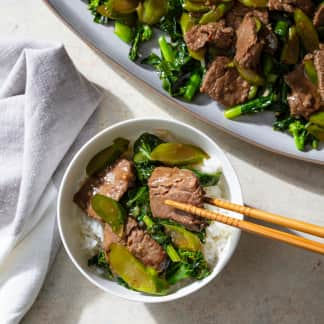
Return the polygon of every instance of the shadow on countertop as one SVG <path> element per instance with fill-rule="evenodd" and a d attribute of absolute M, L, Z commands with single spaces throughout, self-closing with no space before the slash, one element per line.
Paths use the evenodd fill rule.
<path fill-rule="evenodd" d="M 33 307 L 21 322 L 23 324 L 69 324 L 73 323 L 90 324 L 124 324 L 128 322 L 138 324 L 322 324 L 324 316 L 324 257 L 282 244 L 243 233 L 238 249 L 228 265 L 220 275 L 208 285 L 190 296 L 171 302 L 160 304 L 145 304 L 130 302 L 106 293 L 95 287 L 82 276 L 69 259 L 62 246 L 60 252 Z"/>
<path fill-rule="evenodd" d="M 237 250 L 231 261 L 221 275 L 206 287 L 188 297 L 172 302 L 161 304 L 147 304 L 146 306 L 158 324 L 279 324 L 300 324 L 311 323 L 318 324 L 323 323 L 324 313 L 323 301 L 324 297 L 324 257 L 320 256 L 295 248 L 253 236 L 243 234 Z"/>
<path fill-rule="evenodd" d="M 100 87 L 97 85 L 103 92 L 103 96 L 101 102 L 96 110 L 90 118 L 73 144 L 67 153 L 61 164 L 60 168 L 58 170 L 54 175 L 54 182 L 58 188 L 59 187 L 63 174 L 72 158 L 85 143 L 102 130 L 114 124 L 133 117 L 132 113 L 129 109 L 126 103 L 116 96 L 109 91 Z"/>

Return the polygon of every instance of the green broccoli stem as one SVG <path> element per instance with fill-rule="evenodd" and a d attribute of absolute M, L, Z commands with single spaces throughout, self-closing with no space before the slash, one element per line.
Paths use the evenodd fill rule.
<path fill-rule="evenodd" d="M 194 72 L 196 73 L 193 73 L 185 86 L 186 89 L 184 94 L 183 97 L 184 99 L 188 101 L 192 101 L 193 98 L 199 89 L 201 82 L 201 77 L 199 73 L 198 72 Z"/>
<path fill-rule="evenodd" d="M 237 105 L 239 106 L 235 106 L 229 109 L 224 112 L 224 116 L 229 119 L 233 119 L 241 115 L 242 113 L 242 109 L 241 105 Z"/>
<path fill-rule="evenodd" d="M 296 147 L 299 151 L 303 151 L 305 147 L 305 138 L 301 136 L 300 137 L 298 133 L 292 133 Z"/>
<path fill-rule="evenodd" d="M 298 150 L 303 151 L 305 147 L 306 138 L 307 134 L 305 126 L 298 120 L 295 121 L 289 124 L 288 130 L 292 136 L 293 136 L 296 147 Z"/>
<path fill-rule="evenodd" d="M 144 42 L 149 40 L 152 38 L 153 32 L 150 26 L 144 25 L 138 25 L 135 31 L 135 35 L 132 38 L 132 43 L 129 54 L 129 59 L 133 61 L 134 61 L 138 58 L 139 54 L 139 46 L 141 42 Z"/>
<path fill-rule="evenodd" d="M 141 37 L 141 31 L 138 29 L 137 29 L 133 40 L 131 48 L 130 47 L 129 58 L 130 60 L 135 61 L 138 57 L 138 50 Z"/>
<path fill-rule="evenodd" d="M 228 109 L 224 112 L 224 116 L 229 119 L 233 119 L 241 115 L 260 112 L 264 111 L 264 109 L 268 107 L 275 102 L 276 98 L 275 94 L 271 93 L 270 95 L 266 96 L 262 96 L 239 105 L 232 107 Z"/>
<path fill-rule="evenodd" d="M 141 41 L 145 42 L 143 41 L 146 41 L 151 40 L 153 36 L 153 32 L 152 28 L 148 25 L 144 25 L 142 26 L 142 30 Z"/>
<path fill-rule="evenodd" d="M 120 39 L 126 43 L 130 43 L 132 41 L 133 37 L 133 32 L 132 28 L 128 26 L 117 21 L 115 23 L 115 27 L 114 32 Z"/>
<path fill-rule="evenodd" d="M 276 24 L 274 29 L 274 33 L 283 39 L 285 39 L 287 35 L 289 27 L 289 23 L 287 21 L 283 20 L 278 20 Z"/>
<path fill-rule="evenodd" d="M 161 53 L 163 57 L 167 62 L 172 63 L 174 62 L 174 54 L 172 48 L 168 42 L 166 40 L 164 36 L 160 36 L 158 40 L 161 52 Z"/>
<path fill-rule="evenodd" d="M 154 224 L 153 220 L 147 215 L 144 215 L 143 217 L 143 221 L 147 228 L 151 228 Z"/>
<path fill-rule="evenodd" d="M 181 260 L 180 256 L 179 255 L 172 245 L 173 244 L 168 244 L 166 247 L 166 251 L 172 262 L 180 262 Z"/>

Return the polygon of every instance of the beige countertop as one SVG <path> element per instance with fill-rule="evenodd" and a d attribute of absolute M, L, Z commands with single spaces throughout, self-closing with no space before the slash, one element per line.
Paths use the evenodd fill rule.
<path fill-rule="evenodd" d="M 77 323 L 84 324 L 96 323 L 123 324 L 129 322 L 133 324 L 185 324 L 195 323 L 204 324 L 218 323 L 223 324 L 279 324 L 320 324 L 324 323 L 324 258 L 320 256 L 260 238 L 243 234 L 238 249 L 228 265 L 219 277 L 206 287 L 192 295 L 177 301 L 158 305 L 139 304 L 123 300 L 105 293 L 93 286 L 80 274 L 69 260 L 62 247 L 59 252 L 36 302 L 23 321 L 24 324 L 58 323 L 63 324 Z M 246 203 L 267 210 L 324 225 L 324 167 L 297 161 L 276 155 L 242 142 L 209 126 L 172 106 L 166 101 L 140 84 L 133 78 L 105 62 L 89 48 L 50 12 L 48 8 L 39 0 L 12 1 L 0 1 L 0 33 L 4 36 L 51 40 L 63 42 L 78 69 L 88 78 L 105 89 L 106 96 L 97 119 L 93 124 L 93 132 L 124 119 L 149 116 L 161 117 L 181 120 L 206 132 L 223 148 L 238 174 Z"/>

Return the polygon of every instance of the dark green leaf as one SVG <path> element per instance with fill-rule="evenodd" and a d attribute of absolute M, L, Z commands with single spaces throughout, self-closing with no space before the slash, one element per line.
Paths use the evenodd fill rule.
<path fill-rule="evenodd" d="M 181 262 L 176 263 L 172 263 L 168 268 L 166 274 L 166 279 L 170 284 L 174 284 L 181 280 L 188 278 L 192 278 L 200 280 L 206 277 L 211 273 L 208 265 L 201 251 L 195 252 L 179 249 L 177 252 L 181 258 Z"/>
<path fill-rule="evenodd" d="M 102 270 L 103 272 L 103 276 L 108 279 L 113 279 L 113 275 L 110 268 L 109 263 L 108 265 L 105 255 L 106 254 L 102 251 L 101 251 L 88 260 L 88 265 L 89 267 L 94 266 Z"/>
<path fill-rule="evenodd" d="M 149 198 L 149 191 L 147 186 L 141 186 L 143 187 L 136 188 L 129 190 L 123 199 L 121 203 L 125 206 L 129 214 L 136 218 L 137 218 L 138 221 L 142 221 L 142 218 L 146 215 L 151 215 L 150 203 Z"/>
<path fill-rule="evenodd" d="M 164 141 L 160 139 L 160 138 L 153 134 L 147 133 L 143 133 L 134 143 L 133 149 L 134 153 L 135 154 L 140 152 L 148 161 L 150 158 L 150 154 L 153 150 L 155 147 L 164 142 Z"/>
<path fill-rule="evenodd" d="M 133 61 L 135 61 L 139 56 L 139 47 L 141 42 L 143 42 L 147 41 L 151 39 L 153 35 L 153 31 L 150 26 L 146 25 L 140 25 L 136 28 L 135 33 L 135 34 L 129 53 L 129 59 Z"/>

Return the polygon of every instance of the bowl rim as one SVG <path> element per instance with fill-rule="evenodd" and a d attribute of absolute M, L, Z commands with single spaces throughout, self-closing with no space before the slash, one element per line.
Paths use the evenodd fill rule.
<path fill-rule="evenodd" d="M 124 299 L 137 302 L 154 303 L 169 302 L 189 295 L 197 291 L 208 284 L 224 270 L 235 251 L 239 242 L 241 234 L 241 230 L 235 231 L 232 235 L 232 244 L 230 248 L 223 259 L 223 265 L 219 271 L 219 272 L 212 274 L 199 282 L 201 283 L 190 290 L 181 292 L 180 290 L 164 296 L 143 295 L 133 296 L 128 296 L 125 294 L 113 291 L 103 286 L 90 276 L 86 272 L 78 263 L 69 248 L 64 236 L 61 220 L 62 195 L 69 175 L 74 166 L 75 162 L 79 157 L 88 147 L 92 145 L 103 135 L 119 127 L 134 123 L 143 122 L 161 122 L 175 124 L 188 129 L 193 133 L 197 133 L 215 146 L 219 150 L 227 164 L 227 168 L 231 174 L 235 183 L 233 187 L 235 188 L 236 202 L 243 205 L 243 197 L 240 183 L 236 173 L 233 167 L 222 148 L 211 138 L 206 134 L 200 130 L 192 126 L 180 121 L 172 119 L 151 117 L 142 117 L 140 118 L 134 118 L 121 121 L 105 128 L 92 137 L 85 143 L 82 146 L 73 157 L 65 171 L 60 184 L 57 199 L 57 221 L 60 237 L 66 252 L 74 265 L 84 277 L 97 287 L 106 292 Z M 244 219 L 244 215 L 240 216 Z"/>

